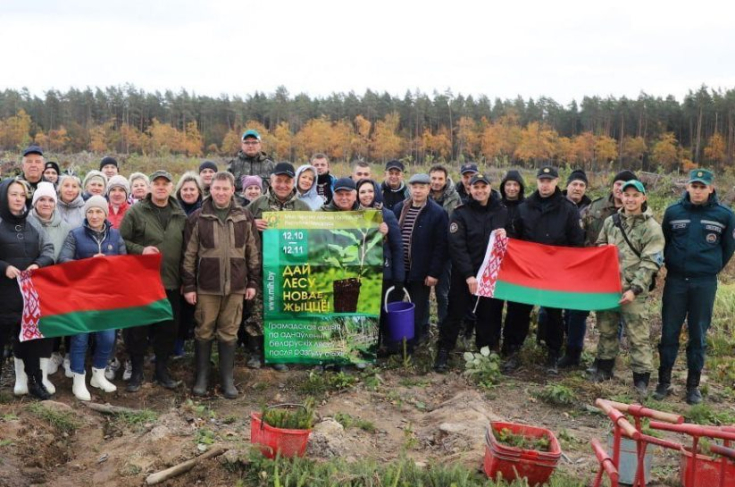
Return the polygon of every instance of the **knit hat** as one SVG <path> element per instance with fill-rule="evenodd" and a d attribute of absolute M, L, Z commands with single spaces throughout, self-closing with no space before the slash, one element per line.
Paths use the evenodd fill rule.
<path fill-rule="evenodd" d="M 94 170 L 90 170 L 85 176 L 82 186 L 83 190 L 86 187 L 89 181 L 95 178 L 99 178 L 103 183 L 106 191 L 107 183 L 107 178 L 102 172 Z"/>
<path fill-rule="evenodd" d="M 90 208 L 98 208 L 102 209 L 105 214 L 105 218 L 107 218 L 109 214 L 109 209 L 107 200 L 103 197 L 99 195 L 92 195 L 85 203 L 84 207 L 84 211 L 85 217 Z"/>
<path fill-rule="evenodd" d="M 589 184 L 585 171 L 580 169 L 575 169 L 577 170 L 573 170 L 569 176 L 567 181 L 567 185 L 576 180 L 579 180 L 583 182 L 587 185 Z"/>
<path fill-rule="evenodd" d="M 114 158 L 110 156 L 106 156 L 101 160 L 100 165 L 100 170 L 101 170 L 107 165 L 113 165 L 117 168 L 118 167 L 118 163 L 115 158 Z"/>
<path fill-rule="evenodd" d="M 126 195 L 130 195 L 130 186 L 128 180 L 123 176 L 119 175 L 115 175 L 110 178 L 108 182 L 106 191 L 109 196 L 110 191 L 115 187 L 120 187 L 125 191 Z"/>
<path fill-rule="evenodd" d="M 57 201 L 57 196 L 56 191 L 52 183 L 43 181 L 38 183 L 37 187 L 33 194 L 32 202 L 32 206 L 36 207 L 35 206 L 36 202 L 43 196 L 50 197 L 54 200 L 55 204 Z"/>
<path fill-rule="evenodd" d="M 200 173 L 205 169 L 210 169 L 214 171 L 214 172 L 218 172 L 218 168 L 217 166 L 214 162 L 210 161 L 205 161 L 200 164 L 199 168 L 198 173 Z"/>
<path fill-rule="evenodd" d="M 259 176 L 253 175 L 246 175 L 241 178 L 242 186 L 243 190 L 250 186 L 258 185 L 262 190 L 262 180 Z"/>
<path fill-rule="evenodd" d="M 62 174 L 61 173 L 59 165 L 54 161 L 47 161 L 45 165 L 45 170 L 50 169 L 54 169 L 57 174 L 58 175 Z"/>
<path fill-rule="evenodd" d="M 631 180 L 635 180 L 639 179 L 637 177 L 632 171 L 628 170 L 623 170 L 615 175 L 612 181 L 613 183 L 617 181 L 622 181 L 626 182 Z"/>

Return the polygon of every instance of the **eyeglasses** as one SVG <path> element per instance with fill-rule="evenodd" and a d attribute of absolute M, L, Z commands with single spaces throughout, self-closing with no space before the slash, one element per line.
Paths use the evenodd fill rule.
<path fill-rule="evenodd" d="M 256 145 L 260 143 L 259 141 L 243 141 L 242 143 L 245 145 Z"/>

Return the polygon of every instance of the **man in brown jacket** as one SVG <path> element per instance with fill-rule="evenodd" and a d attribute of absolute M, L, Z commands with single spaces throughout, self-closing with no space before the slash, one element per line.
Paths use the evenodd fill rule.
<path fill-rule="evenodd" d="M 237 343 L 237 333 L 242 318 L 243 300 L 252 300 L 256 294 L 260 279 L 261 259 L 257 233 L 254 229 L 252 215 L 234 202 L 235 182 L 231 173 L 219 172 L 214 176 L 210 189 L 211 197 L 205 200 L 201 208 L 192 213 L 187 220 L 182 274 L 184 297 L 191 304 L 196 306 L 195 352 L 196 356 L 196 380 L 192 391 L 193 395 L 202 396 L 207 393 L 212 343 L 216 335 L 218 343 L 221 385 L 224 396 L 231 400 L 238 396 L 233 377 L 234 359 Z"/>

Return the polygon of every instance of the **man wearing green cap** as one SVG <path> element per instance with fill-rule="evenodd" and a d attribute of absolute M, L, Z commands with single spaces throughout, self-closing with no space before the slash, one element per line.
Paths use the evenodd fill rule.
<path fill-rule="evenodd" d="M 612 378 L 616 358 L 619 352 L 618 326 L 621 319 L 625 322 L 630 346 L 630 365 L 633 372 L 634 387 L 641 396 L 645 397 L 653 365 L 650 325 L 645 313 L 648 294 L 657 272 L 663 264 L 664 237 L 661 227 L 647 206 L 645 188 L 639 180 L 631 180 L 622 185 L 622 196 L 623 208 L 605 220 L 597 241 L 597 245 L 616 245 L 619 254 L 623 292 L 619 310 L 597 312 L 597 321 L 600 337 L 597 348 L 597 369 L 593 377 L 595 381 L 608 380 Z"/>
<path fill-rule="evenodd" d="M 227 170 L 234 175 L 236 184 L 236 194 L 242 191 L 242 184 L 241 180 L 242 176 L 252 175 L 261 177 L 265 190 L 267 189 L 270 176 L 275 168 L 275 164 L 266 153 L 262 151 L 261 140 L 259 133 L 255 130 L 249 129 L 242 134 L 241 149 L 236 156 L 228 164 Z"/>
<path fill-rule="evenodd" d="M 687 353 L 687 366 L 688 370 L 686 400 L 690 404 L 701 404 L 702 398 L 699 388 L 701 372 L 704 366 L 706 333 L 710 325 L 717 285 L 717 274 L 725 267 L 735 251 L 735 214 L 728 208 L 719 204 L 713 184 L 714 174 L 706 169 L 693 169 L 690 174 L 683 199 L 666 209 L 662 225 L 665 238 L 664 256 L 667 274 L 662 303 L 662 335 L 659 347 L 660 356 L 659 381 L 654 396 L 658 401 L 670 394 L 672 369 L 679 349 L 679 338 L 683 322 L 687 321 L 688 336 Z"/>

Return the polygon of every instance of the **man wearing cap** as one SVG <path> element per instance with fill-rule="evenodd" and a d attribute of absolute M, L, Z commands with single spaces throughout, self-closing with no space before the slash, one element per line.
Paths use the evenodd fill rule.
<path fill-rule="evenodd" d="M 112 177 L 119 174 L 119 170 L 118 163 L 116 159 L 110 156 L 106 156 L 101 160 L 100 165 L 100 171 L 105 175 L 108 180 Z"/>
<path fill-rule="evenodd" d="M 316 168 L 317 172 L 317 194 L 323 199 L 325 204 L 329 204 L 332 200 L 333 188 L 336 178 L 330 174 L 329 160 L 325 153 L 316 153 L 311 157 L 310 162 L 312 166 Z"/>
<path fill-rule="evenodd" d="M 584 344 L 584 339 L 586 332 L 586 322 L 589 312 L 578 310 L 564 310 L 563 317 L 567 338 L 565 351 L 557 366 L 561 368 L 575 367 L 579 365 Z M 592 202 L 586 194 L 588 180 L 585 172 L 580 169 L 574 169 L 568 177 L 566 189 L 561 193 L 576 205 L 581 214 Z M 539 340 L 543 337 L 542 330 L 546 328 L 547 320 L 546 308 L 539 307 L 538 322 Z"/>
<path fill-rule="evenodd" d="M 43 179 L 51 183 L 56 187 L 60 174 L 60 168 L 58 164 L 54 161 L 49 161 L 45 163 L 43 175 Z"/>
<path fill-rule="evenodd" d="M 549 245 L 566 246 L 584 246 L 584 237 L 579 212 L 575 204 L 563 196 L 558 187 L 559 176 L 556 168 L 549 166 L 542 166 L 537 173 L 537 190 L 519 206 L 519 217 L 513 230 L 514 235 L 523 240 Z M 562 309 L 547 308 L 548 323 L 544 338 L 547 348 L 547 365 L 549 373 L 556 373 L 564 336 Z M 526 322 L 522 331 L 526 331 L 528 326 Z"/>
<path fill-rule="evenodd" d="M 392 211 L 397 203 L 407 199 L 410 195 L 409 191 L 403 179 L 403 175 L 404 167 L 403 163 L 397 160 L 391 160 L 386 164 L 385 179 L 381 185 L 381 189 L 383 197 L 384 206 Z"/>
<path fill-rule="evenodd" d="M 468 202 L 457 207 L 451 217 L 449 228 L 449 251 L 452 261 L 452 282 L 450 290 L 448 318 L 440 325 L 440 335 L 436 360 L 434 367 L 436 371 L 442 373 L 448 371 L 448 359 L 450 351 L 454 348 L 461 324 L 468 307 L 476 308 L 476 345 L 479 350 L 486 346 L 494 349 L 498 349 L 503 302 L 492 298 L 479 298 L 474 296 L 477 290 L 476 275 L 483 262 L 491 233 L 497 229 L 503 229 L 503 233 L 508 222 L 507 210 L 492 192 L 489 178 L 479 173 L 474 175 L 470 182 L 470 192 L 472 197 Z"/>
<path fill-rule="evenodd" d="M 470 182 L 473 176 L 478 173 L 478 167 L 476 163 L 471 162 L 461 165 L 460 170 L 461 180 L 456 185 L 456 189 L 461 199 L 462 203 L 466 203 L 470 197 Z"/>
<path fill-rule="evenodd" d="M 326 211 L 330 212 L 335 211 L 357 211 L 359 208 L 359 203 L 357 199 L 356 183 L 350 178 L 340 178 L 335 181 L 334 188 L 333 199 L 331 203 L 323 206 L 317 211 Z"/>
<path fill-rule="evenodd" d="M 214 175 L 218 172 L 218 168 L 215 162 L 209 161 L 205 161 L 200 164 L 198 171 L 200 179 L 202 184 L 202 190 L 203 192 L 202 197 L 203 199 L 209 196 L 209 191 Z"/>
<path fill-rule="evenodd" d="M 125 329 L 124 333 L 127 351 L 130 355 L 132 367 L 132 374 L 127 387 L 127 392 L 134 392 L 139 390 L 143 381 L 144 356 L 147 349 L 149 336 L 152 335 L 152 344 L 156 356 L 155 379 L 163 387 L 171 389 L 175 388 L 181 383 L 170 378 L 168 367 L 168 360 L 173 351 L 178 331 L 178 320 L 181 282 L 180 271 L 186 215 L 173 197 L 173 178 L 166 170 L 158 170 L 151 175 L 151 192 L 127 211 L 120 225 L 120 233 L 124 240 L 129 254 L 147 254 L 158 253 L 162 254 L 161 274 L 162 281 L 174 313 L 174 319 L 150 325 Z"/>
<path fill-rule="evenodd" d="M 598 382 L 612 378 L 616 358 L 619 352 L 618 327 L 621 320 L 625 322 L 630 350 L 630 366 L 632 370 L 634 387 L 640 398 L 646 397 L 652 367 L 651 326 L 646 314 L 646 300 L 657 272 L 663 264 L 664 235 L 646 202 L 646 190 L 639 180 L 630 180 L 622 186 L 623 207 L 616 213 L 606 219 L 597 241 L 597 245 L 616 245 L 619 254 L 623 293 L 618 311 L 597 311 L 597 325 L 600 335 L 597 347 L 597 368 L 592 380 Z"/>
<path fill-rule="evenodd" d="M 30 211 L 31 205 L 31 201 L 30 197 L 37 186 L 39 182 L 43 181 L 43 175 L 45 164 L 42 148 L 34 145 L 28 147 L 23 151 L 22 164 L 22 174 L 19 179 L 26 181 L 31 186 L 31 193 L 27 201 L 27 206 Z"/>
<path fill-rule="evenodd" d="M 249 175 L 259 175 L 266 185 L 275 167 L 274 163 L 262 149 L 260 135 L 256 130 L 250 129 L 243 133 L 241 144 L 241 149 L 233 160 L 229 162 L 227 170 L 234 175 L 236 184 L 236 193 L 242 192 L 241 181 L 242 176 Z"/>
<path fill-rule="evenodd" d="M 185 236 L 185 251 L 182 266 L 182 277 L 184 297 L 189 304 L 196 306 L 195 352 L 196 358 L 196 381 L 191 393 L 200 397 L 207 394 L 212 346 L 214 339 L 218 340 L 219 363 L 222 392 L 227 399 L 235 399 L 238 395 L 233 375 L 238 330 L 242 321 L 243 299 L 251 302 L 260 286 L 261 264 L 258 235 L 252 224 L 252 219 L 249 213 L 235 202 L 234 178 L 230 172 L 219 172 L 212 178 L 211 197 L 203 201 L 202 207 L 190 215 L 187 222 Z M 217 245 L 228 241 L 230 245 Z"/>
<path fill-rule="evenodd" d="M 269 179 L 270 184 L 267 192 L 250 203 L 246 208 L 252 215 L 257 229 L 261 232 L 267 228 L 268 224 L 263 217 L 263 212 L 276 211 L 311 211 L 310 207 L 299 198 L 295 186 L 295 170 L 292 164 L 285 162 L 279 162 L 275 167 Z M 257 369 L 262 366 L 263 342 L 263 329 L 262 294 L 260 291 L 250 303 L 251 309 L 247 310 L 249 316 L 245 319 L 245 330 L 248 336 L 248 346 L 250 357 L 246 365 L 250 368 Z M 285 364 L 274 364 L 273 369 L 280 371 L 284 371 L 288 369 Z"/>
<path fill-rule="evenodd" d="M 698 404 L 703 400 L 698 386 L 705 359 L 706 334 L 711 322 L 717 283 L 717 276 L 730 260 L 735 250 L 735 216 L 730 209 L 720 204 L 713 184 L 714 176 L 711 171 L 704 169 L 694 169 L 690 173 L 683 198 L 666 209 L 662 224 L 665 240 L 664 257 L 667 273 L 662 302 L 662 336 L 659 346 L 660 360 L 658 384 L 654 396 L 658 401 L 670 394 L 671 375 L 678 351 L 681 327 L 686 319 L 688 330 L 686 400 L 688 404 Z"/>
<path fill-rule="evenodd" d="M 416 341 L 422 341 L 428 335 L 429 317 L 429 298 L 431 287 L 436 285 L 448 258 L 447 242 L 448 228 L 448 217 L 446 212 L 436 203 L 429 198 L 431 180 L 428 174 L 414 174 L 409 181 L 412 196 L 394 207 L 394 212 L 399 221 L 404 253 L 404 266 L 406 270 L 406 283 L 405 288 L 410 294 L 415 305 L 414 316 L 415 338 L 410 345 L 412 349 Z"/>

